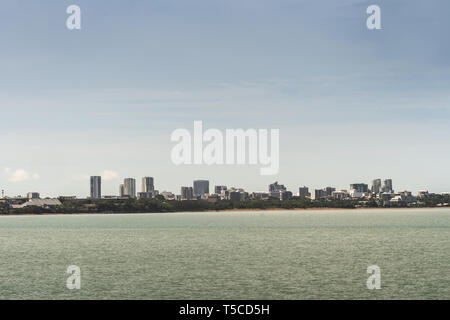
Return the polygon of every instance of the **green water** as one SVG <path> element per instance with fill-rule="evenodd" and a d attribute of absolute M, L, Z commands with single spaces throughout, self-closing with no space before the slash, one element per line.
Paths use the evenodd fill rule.
<path fill-rule="evenodd" d="M 189 213 L 109 215 L 0 216 L 0 299 L 367 299 L 450 299 L 450 209 L 419 209 L 413 210 L 357 210 L 277 212 Z M 81 290 L 66 289 L 66 269 L 70 264 L 81 267 Z M 370 264 L 381 267 L 381 290 L 367 290 L 367 268 Z"/>

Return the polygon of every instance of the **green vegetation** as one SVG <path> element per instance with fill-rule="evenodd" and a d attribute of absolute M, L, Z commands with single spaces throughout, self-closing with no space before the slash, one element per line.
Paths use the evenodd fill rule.
<path fill-rule="evenodd" d="M 0 202 L 0 214 L 8 214 L 10 210 L 9 207 L 9 206 L 6 202 Z"/>
<path fill-rule="evenodd" d="M 6 203 L 0 203 L 0 214 L 33 214 L 56 213 L 74 214 L 79 213 L 135 213 L 168 212 L 205 211 L 243 209 L 276 209 L 331 208 L 349 208 L 347 209 L 362 207 L 383 207 L 379 200 L 374 199 L 364 200 L 347 200 L 325 199 L 316 200 L 302 199 L 295 197 L 291 200 L 281 201 L 276 199 L 264 200 L 252 200 L 237 202 L 225 200 L 214 202 L 204 200 L 186 201 L 165 200 L 161 196 L 156 199 L 113 199 L 91 200 L 63 200 L 61 206 L 44 208 L 31 206 L 19 209 L 10 209 Z M 436 195 L 435 196 L 420 200 L 416 207 L 433 207 L 450 203 L 450 195 Z M 407 203 L 400 203 L 396 207 L 406 207 Z"/>

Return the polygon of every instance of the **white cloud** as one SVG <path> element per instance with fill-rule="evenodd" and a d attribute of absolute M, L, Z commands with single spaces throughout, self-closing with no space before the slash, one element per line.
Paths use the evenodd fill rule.
<path fill-rule="evenodd" d="M 40 178 L 39 174 L 35 173 L 31 174 L 24 169 L 18 169 L 13 171 L 9 168 L 5 168 L 5 173 L 9 176 L 8 179 L 11 182 L 22 182 L 30 180 L 37 180 Z"/>
<path fill-rule="evenodd" d="M 102 174 L 101 175 L 103 180 L 108 181 L 113 180 L 118 178 L 118 173 L 113 171 L 108 170 L 104 170 Z"/>

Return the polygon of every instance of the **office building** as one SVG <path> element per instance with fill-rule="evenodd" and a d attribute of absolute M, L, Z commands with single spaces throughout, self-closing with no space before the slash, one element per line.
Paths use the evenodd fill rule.
<path fill-rule="evenodd" d="M 375 194 L 379 194 L 381 191 L 381 179 L 374 179 L 372 182 L 371 192 Z"/>
<path fill-rule="evenodd" d="M 154 178 L 152 177 L 143 177 L 142 180 L 142 187 L 141 191 L 144 193 L 149 193 L 153 191 L 154 191 Z"/>
<path fill-rule="evenodd" d="M 356 183 L 350 185 L 350 191 L 349 193 L 350 197 L 355 198 L 360 198 L 367 197 L 370 195 L 368 185 L 363 183 Z"/>
<path fill-rule="evenodd" d="M 125 179 L 124 180 L 124 185 L 123 183 L 124 188 L 124 192 L 123 196 L 132 198 L 136 198 L 136 180 L 133 178 L 127 178 Z"/>
<path fill-rule="evenodd" d="M 350 190 L 354 190 L 355 192 L 362 193 L 368 193 L 368 185 L 363 183 L 355 183 L 350 185 Z"/>
<path fill-rule="evenodd" d="M 99 176 L 91 176 L 90 179 L 90 197 L 93 199 L 100 199 L 101 197 L 101 177 Z"/>
<path fill-rule="evenodd" d="M 327 197 L 331 196 L 334 191 L 336 191 L 336 188 L 332 187 L 327 187 L 322 190 L 325 192 L 325 196 Z"/>
<path fill-rule="evenodd" d="M 275 198 L 281 200 L 284 196 L 285 198 L 285 193 L 287 190 L 285 186 L 278 183 L 279 182 L 275 182 L 271 184 L 270 184 L 268 188 L 269 190 L 269 195 L 271 198 Z"/>
<path fill-rule="evenodd" d="M 393 188 L 392 179 L 387 179 L 383 181 L 382 190 L 382 192 L 387 193 L 392 193 L 394 192 Z"/>
<path fill-rule="evenodd" d="M 286 191 L 286 187 L 283 185 L 281 185 L 277 182 L 275 182 L 269 185 L 269 193 L 274 192 Z"/>
<path fill-rule="evenodd" d="M 313 193 L 312 194 L 313 199 L 316 200 L 323 198 L 326 198 L 327 196 L 327 191 L 326 193 L 325 189 L 315 189 Z"/>
<path fill-rule="evenodd" d="M 209 181 L 207 180 L 195 180 L 193 183 L 193 192 L 195 197 L 200 197 L 206 194 L 209 194 Z"/>
<path fill-rule="evenodd" d="M 181 187 L 181 200 L 192 200 L 194 198 L 194 194 L 193 189 L 192 187 Z"/>
<path fill-rule="evenodd" d="M 311 194 L 309 192 L 309 188 L 305 186 L 299 188 L 299 197 L 302 198 L 306 198 L 311 196 Z"/>

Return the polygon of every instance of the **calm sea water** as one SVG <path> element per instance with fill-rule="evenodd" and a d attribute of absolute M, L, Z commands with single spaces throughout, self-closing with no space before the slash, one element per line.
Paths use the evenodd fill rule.
<path fill-rule="evenodd" d="M 392 299 L 450 299 L 450 209 L 416 209 L 412 210 L 347 210 L 325 211 L 204 213 L 32 216 L 0 216 L 0 299 L 7 299 Z M 66 289 L 67 268 L 70 264 L 81 267 L 81 290 Z M 381 290 L 367 290 L 367 268 L 370 264 L 381 267 Z"/>

